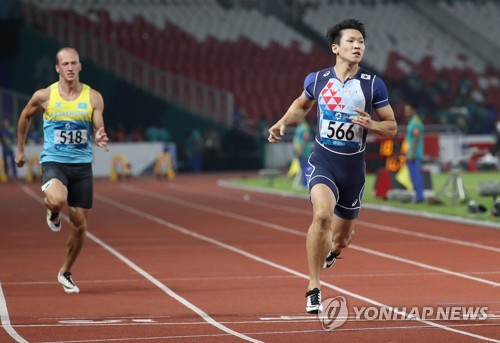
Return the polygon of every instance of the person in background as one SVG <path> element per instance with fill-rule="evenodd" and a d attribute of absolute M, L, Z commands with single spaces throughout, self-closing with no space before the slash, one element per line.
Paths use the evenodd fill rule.
<path fill-rule="evenodd" d="M 301 188 L 307 188 L 308 180 L 306 176 L 306 172 L 309 168 L 308 159 L 312 151 L 313 147 L 313 141 L 310 127 L 308 123 L 305 118 L 300 121 L 295 130 L 293 141 L 293 145 L 295 157 L 299 160 L 300 168 L 300 180 L 299 184 Z"/>
<path fill-rule="evenodd" d="M 212 123 L 209 127 L 204 136 L 203 161 L 203 170 L 215 171 L 218 167 L 219 158 L 221 151 L 221 139 L 219 133 L 216 128 L 215 124 Z"/>
<path fill-rule="evenodd" d="M 424 125 L 417 112 L 416 104 L 412 101 L 407 101 L 404 106 L 404 113 L 407 120 L 407 126 L 405 139 L 406 149 L 406 163 L 409 171 L 415 194 L 415 202 L 420 203 L 424 203 L 424 180 L 422 170 L 422 163 L 424 152 Z"/>
<path fill-rule="evenodd" d="M 500 158 L 500 121 L 499 119 L 496 123 L 494 128 L 495 142 L 490 151 L 490 152 L 492 155 Z"/>
<path fill-rule="evenodd" d="M 15 160 L 18 167 L 23 167 L 26 161 L 24 148 L 29 128 L 35 114 L 43 112 L 44 143 L 40 158 L 42 169 L 42 190 L 45 196 L 44 203 L 47 210 L 46 222 L 52 231 L 57 232 L 61 230 L 61 214 L 63 207 L 67 204 L 69 208 L 69 217 L 72 227 L 67 244 L 67 251 L 63 263 L 56 277 L 66 293 L 79 293 L 79 289 L 73 280 L 71 270 L 83 246 L 93 201 L 93 180 L 92 163 L 93 159 L 92 140 L 100 147 L 107 150 L 108 137 L 105 131 L 103 118 L 104 102 L 99 92 L 80 82 L 79 75 L 82 67 L 77 50 L 65 46 L 57 52 L 55 69 L 60 79 L 46 88 L 36 91 L 22 111 L 18 123 L 18 148 Z"/>
<path fill-rule="evenodd" d="M 191 131 L 187 131 L 185 151 L 186 149 L 187 162 L 188 170 L 197 173 L 201 171 L 202 167 L 202 163 L 203 145 L 204 145 L 203 138 L 199 129 L 197 125 L 194 125 Z"/>
<path fill-rule="evenodd" d="M 258 121 L 256 126 L 255 133 L 255 139 L 256 153 L 258 157 L 259 161 L 259 168 L 265 168 L 266 160 L 266 154 L 265 154 L 268 135 L 268 131 L 269 125 L 265 116 L 261 116 Z"/>
<path fill-rule="evenodd" d="M 5 117 L 2 121 L 2 126 L 0 129 L 0 141 L 2 149 L 3 163 L 5 172 L 7 176 L 13 178 L 17 178 L 17 170 L 15 162 L 14 149 L 15 135 L 14 128 L 10 125 L 10 121 Z"/>
<path fill-rule="evenodd" d="M 307 234 L 306 247 L 309 272 L 309 281 L 306 294 L 306 312 L 313 314 L 322 312 L 320 272 L 322 268 L 330 268 L 338 257 L 342 250 L 348 246 L 353 238 L 355 221 L 359 217 L 365 184 L 366 172 L 365 150 L 367 133 L 371 131 L 382 136 L 391 137 L 396 134 L 397 128 L 393 109 L 389 103 L 387 89 L 382 79 L 360 66 L 365 50 L 365 26 L 357 19 L 349 19 L 339 23 L 328 30 L 327 35 L 331 50 L 335 56 L 335 65 L 309 74 L 304 80 L 304 90 L 299 97 L 295 99 L 284 115 L 269 130 L 269 143 L 279 143 L 287 126 L 301 121 L 317 102 L 317 126 L 314 150 L 309 159 L 309 163 L 312 170 L 308 185 L 313 211 L 313 218 Z M 372 111 L 376 113 L 378 120 L 372 119 Z"/>

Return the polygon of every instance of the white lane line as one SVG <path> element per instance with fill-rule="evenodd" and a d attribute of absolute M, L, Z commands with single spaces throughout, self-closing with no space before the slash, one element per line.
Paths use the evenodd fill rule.
<path fill-rule="evenodd" d="M 495 252 L 500 253 L 500 248 L 477 243 L 475 243 L 434 235 L 407 230 L 379 224 L 371 223 L 364 221 L 358 221 L 360 224 L 370 228 L 401 234 L 443 242 L 448 243 L 486 250 Z"/>
<path fill-rule="evenodd" d="M 374 204 L 364 203 L 363 208 L 375 210 L 384 212 L 397 213 L 419 217 L 425 217 L 425 218 L 442 220 L 462 224 L 468 224 L 485 227 L 487 228 L 500 229 L 500 223 L 486 221 L 463 217 L 460 217 L 442 214 L 399 208 L 391 206 Z M 234 189 L 244 190 L 257 193 L 280 195 L 286 197 L 304 199 L 308 199 L 308 195 L 301 194 L 297 194 L 287 191 L 267 190 L 259 187 L 238 185 L 226 180 L 219 180 L 217 184 L 222 187 Z"/>
<path fill-rule="evenodd" d="M 139 323 L 129 323 L 113 322 L 110 321 L 106 323 L 90 323 L 86 324 L 77 322 L 73 323 L 68 322 L 56 324 L 28 324 L 16 325 L 17 328 L 22 328 L 55 327 L 61 328 L 68 327 L 113 327 L 166 326 L 191 326 L 210 325 L 206 322 L 161 322 Z M 281 315 L 283 316 L 259 317 L 258 319 L 235 321 L 221 321 L 222 324 L 233 325 L 257 324 L 280 323 L 289 322 L 298 323 L 317 323 L 319 317 L 309 315 L 308 316 L 298 315 Z M 498 326 L 499 317 L 490 317 L 488 313 L 488 317 L 486 320 L 490 323 L 472 323 L 472 322 L 457 324 L 448 324 L 449 327 L 475 327 Z M 368 323 L 381 322 L 394 324 L 399 322 L 403 323 L 407 323 L 409 319 L 388 319 L 384 320 L 380 319 L 361 319 L 354 316 L 347 316 L 347 320 L 355 320 L 360 323 Z M 449 322 L 448 320 L 440 319 L 435 321 Z M 329 319 L 326 315 L 320 317 L 322 319 Z M 430 328 L 425 325 L 420 327 Z"/>
<path fill-rule="evenodd" d="M 37 342 L 40 343 L 79 343 L 102 342 L 136 341 L 159 340 L 165 341 L 167 340 L 172 342 L 179 341 L 182 339 L 197 339 L 202 342 L 204 338 L 228 337 L 230 335 L 224 334 L 216 334 L 210 335 L 205 335 L 161 336 L 143 338 L 145 337 L 131 337 L 115 339 L 84 340 L 60 341 Z M 342 332 L 385 331 L 392 331 L 396 330 L 400 331 L 405 330 L 407 331 L 425 329 L 434 329 L 427 326 L 420 325 L 404 326 L 394 326 L 351 328 L 335 328 L 336 333 Z M 289 335 L 309 333 L 323 333 L 326 331 L 317 329 L 313 330 L 307 330 L 282 331 L 270 331 L 252 332 L 253 335 Z M 468 324 L 462 325 L 455 325 L 455 327 L 468 327 Z M 493 326 L 489 324 L 477 325 L 480 326 Z"/>
<path fill-rule="evenodd" d="M 253 218 L 236 214 L 215 208 L 203 205 L 195 204 L 188 201 L 178 199 L 168 196 L 150 191 L 142 190 L 129 185 L 121 185 L 121 188 L 133 193 L 141 194 L 161 200 L 173 203 L 213 214 L 219 215 L 254 224 L 266 227 L 277 231 L 284 232 L 299 236 L 305 237 L 307 233 L 279 225 L 273 224 Z M 371 249 L 365 248 L 355 244 L 351 244 L 349 248 L 365 252 L 369 254 L 412 265 L 450 275 L 498 287 L 500 283 L 485 279 L 476 277 L 442 268 L 437 267 L 408 259 L 402 258 L 397 256 L 376 251 Z"/>
<path fill-rule="evenodd" d="M 232 336 L 228 334 L 212 334 L 198 335 L 194 334 L 192 335 L 161 336 L 145 337 L 127 337 L 123 338 L 95 339 L 73 340 L 56 341 L 50 340 L 52 341 L 36 342 L 39 343 L 90 343 L 95 342 L 99 343 L 108 342 L 127 342 L 136 341 L 140 342 L 151 341 L 160 341 L 177 342 L 184 339 L 196 339 L 199 341 L 203 341 L 204 338 L 213 338 L 222 337 L 226 338 Z"/>
<path fill-rule="evenodd" d="M 23 343 L 29 343 L 24 338 L 20 336 L 12 326 L 11 324 L 6 302 L 2 288 L 1 281 L 0 283 L 0 320 L 2 325 L 5 330 L 16 342 Z"/>
<path fill-rule="evenodd" d="M 413 265 L 419 267 L 433 270 L 442 273 L 456 276 L 462 278 L 467 279 L 478 282 L 488 284 L 495 287 L 499 287 L 500 283 L 481 278 L 476 277 L 465 274 L 452 271 L 445 269 L 422 263 L 399 257 L 376 251 L 371 249 L 365 248 L 358 246 L 354 246 L 353 248 L 360 251 L 377 256 L 394 260 L 400 262 Z"/>
<path fill-rule="evenodd" d="M 222 331 L 237 337 L 246 341 L 260 343 L 261 341 L 252 338 L 235 331 L 219 323 L 202 310 L 179 295 L 141 268 L 129 259 L 107 244 L 91 233 L 87 231 L 87 236 L 103 248 L 116 257 L 125 264 L 159 288 L 168 295 L 176 300 L 191 310 L 207 322 Z M 25 185 L 19 186 L 29 195 L 42 204 L 43 204 L 42 199 Z M 63 215 L 63 218 L 68 222 L 70 222 L 68 216 Z"/>
<path fill-rule="evenodd" d="M 239 254 L 261 263 L 307 280 L 310 278 L 307 275 L 292 269 L 273 262 L 217 240 L 182 227 L 164 220 L 158 217 L 136 209 L 114 200 L 98 194 L 98 199 L 108 204 L 125 211 L 151 221 L 168 228 L 184 234 L 212 244 Z M 398 309 L 352 292 L 329 283 L 322 281 L 322 286 L 327 287 L 333 290 L 358 299 L 376 306 L 387 308 L 392 312 L 396 314 L 437 328 L 486 341 L 495 342 L 500 342 L 495 339 L 456 329 L 417 317 Z"/>
<path fill-rule="evenodd" d="M 274 276 L 266 275 L 254 275 L 252 276 L 227 276 L 199 277 L 159 278 L 157 279 L 163 282 L 178 281 L 192 281 L 196 282 L 200 281 L 237 280 L 250 280 L 273 279 L 296 279 L 296 277 L 289 275 Z M 441 275 L 441 272 L 403 272 L 401 273 L 372 273 L 350 274 L 342 274 L 338 273 L 329 275 L 324 275 L 324 278 L 333 278 L 337 279 L 342 278 L 364 278 L 397 277 L 415 277 L 434 276 Z M 99 280 L 79 280 L 78 284 L 96 284 L 125 283 L 144 282 L 144 279 L 101 279 Z M 11 282 L 3 282 L 3 286 L 20 286 L 43 285 L 52 285 L 58 283 L 54 281 L 34 281 L 18 282 L 15 281 Z M 496 272 L 470 272 L 471 275 L 477 274 L 480 275 L 495 275 L 500 274 L 500 271 Z"/>
<path fill-rule="evenodd" d="M 422 233 L 416 231 L 403 229 L 390 226 L 371 223 L 362 220 L 358 220 L 356 225 L 362 225 L 369 228 L 411 236 L 433 240 L 476 248 L 496 252 L 500 252 L 500 248 L 492 246 L 464 241 L 445 237 L 430 234 Z M 208 193 L 203 191 L 186 189 L 177 185 L 169 184 L 169 187 L 180 191 L 195 194 L 199 194 L 234 201 L 238 201 L 247 204 L 252 204 L 268 208 L 272 208 L 292 213 L 298 213 L 310 216 L 313 212 L 310 210 L 305 210 L 301 208 L 289 207 L 258 200 L 252 200 L 249 202 L 245 202 L 241 197 L 221 195 L 222 194 Z"/>

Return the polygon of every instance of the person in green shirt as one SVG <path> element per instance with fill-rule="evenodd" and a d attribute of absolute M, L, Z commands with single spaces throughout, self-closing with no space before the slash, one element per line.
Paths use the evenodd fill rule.
<path fill-rule="evenodd" d="M 311 131 L 310 127 L 306 120 L 302 119 L 297 126 L 295 130 L 293 142 L 293 146 L 295 155 L 299 161 L 301 170 L 300 185 L 303 188 L 307 188 L 308 182 L 306 175 L 306 172 L 309 166 L 308 159 L 312 151 L 313 147 L 313 143 Z"/>
<path fill-rule="evenodd" d="M 407 101 L 404 107 L 404 114 L 408 121 L 405 139 L 407 145 L 406 156 L 406 161 L 415 193 L 415 202 L 420 203 L 424 202 L 424 187 L 423 174 L 421 169 L 422 167 L 422 161 L 424 154 L 424 125 L 420 117 L 417 112 L 416 105 L 411 101 Z"/>

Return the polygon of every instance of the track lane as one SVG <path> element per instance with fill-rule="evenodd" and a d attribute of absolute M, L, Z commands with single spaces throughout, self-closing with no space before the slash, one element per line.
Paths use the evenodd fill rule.
<path fill-rule="evenodd" d="M 188 215 L 186 215 L 189 217 L 192 217 Z"/>
<path fill-rule="evenodd" d="M 141 283 L 135 282 L 133 288 L 128 284 L 108 283 L 94 284 L 95 288 L 89 287 L 76 296 L 61 295 L 62 290 L 58 287 L 57 297 L 43 296 L 39 292 L 44 292 L 43 288 L 55 289 L 51 283 L 43 283 L 38 285 L 17 283 L 14 289 L 22 294 L 26 293 L 22 286 L 29 287 L 34 290 L 33 301 L 38 303 L 38 308 L 43 312 L 48 310 L 52 314 L 57 313 L 57 318 L 72 318 L 71 313 L 78 307 L 79 316 L 75 320 L 90 319 L 94 324 L 102 319 L 105 322 L 118 313 L 139 318 L 146 318 L 157 311 L 161 314 L 167 309 L 175 313 L 186 321 L 198 319 L 200 314 L 207 322 L 210 317 L 201 312 L 193 315 L 192 308 L 186 308 L 187 304 L 181 304 L 170 297 L 165 296 L 150 284 L 153 280 L 143 281 Z M 76 335 L 84 339 L 110 340 L 130 333 L 132 337 L 145 339 L 150 336 L 155 336 L 155 326 L 147 332 L 138 327 L 126 328 L 124 332 L 120 333 L 122 326 L 116 326 L 112 332 L 103 325 L 98 325 L 90 332 L 81 325 L 70 324 L 65 326 L 54 325 L 46 318 L 48 325 L 36 326 L 34 322 L 20 322 L 16 324 L 23 329 L 23 333 L 29 341 L 36 341 L 49 336 L 51 341 L 67 341 Z M 99 240 L 93 239 L 87 239 L 86 254 L 82 254 L 78 263 L 88 270 L 96 269 L 88 260 L 94 259 L 94 263 L 101 264 L 101 261 L 112 260 L 112 264 L 103 270 L 103 275 L 109 275 L 113 280 L 123 279 L 123 275 L 113 275 L 113 271 L 120 270 L 130 278 L 131 271 L 122 263 L 117 266 L 116 260 L 108 251 L 98 248 L 92 253 L 92 243 Z M 169 331 L 170 335 L 187 337 L 196 335 L 196 331 L 202 331 L 207 335 L 220 336 L 220 328 L 212 328 L 206 329 L 196 323 L 191 326 L 185 323 Z M 27 308 L 26 303 L 29 299 L 25 295 L 19 298 L 14 295 L 10 304 L 16 314 L 24 311 L 17 306 L 25 305 L 26 317 L 36 321 L 38 317 L 35 310 Z M 141 300 L 140 294 L 147 295 L 147 301 Z M 91 257 L 85 261 L 85 255 Z M 240 333 L 231 333 L 236 336 Z M 90 232 L 90 238 L 94 238 Z M 139 277 L 137 273 L 132 273 Z"/>
<path fill-rule="evenodd" d="M 263 326 L 256 316 L 268 317 L 281 314 L 303 316 L 303 279 L 280 274 L 276 277 L 276 270 L 269 268 L 255 267 L 254 263 L 248 264 L 248 259 L 240 259 L 231 254 L 223 253 L 218 257 L 218 249 L 166 233 L 164 230 L 131 216 L 125 216 L 123 212 L 99 203 L 93 216 L 92 223 L 98 222 L 99 226 L 91 224 L 91 232 L 98 232 L 113 244 L 145 265 L 160 280 L 164 280 L 180 291 L 185 289 L 190 291 L 185 294 L 203 307 L 209 307 L 216 318 L 222 321 L 227 318 L 230 326 L 243 332 L 251 332 L 254 337 L 268 341 L 303 341 L 304 337 L 314 337 L 319 341 L 328 341 L 333 333 L 325 333 L 314 320 L 300 320 L 293 323 L 281 321 L 273 324 L 268 323 Z M 298 270 L 305 271 L 304 258 L 305 254 L 303 237 L 290 235 L 283 232 L 270 232 L 255 227 L 245 228 L 242 222 L 234 219 L 224 220 L 215 214 L 215 223 L 211 222 L 214 217 L 205 218 L 200 211 L 188 211 L 181 206 L 167 206 L 122 192 L 111 184 L 109 189 L 115 200 L 130 204 L 137 208 L 143 208 L 144 212 L 171 219 L 175 215 L 181 215 L 183 224 L 188 223 L 190 228 L 204 232 L 222 239 L 229 244 L 255 252 L 256 256 L 268 256 Z M 351 341 L 365 332 L 376 342 L 406 332 L 411 336 L 418 331 L 420 338 L 427 337 L 429 342 L 438 337 L 444 340 L 451 339 L 457 335 L 430 328 L 424 329 L 417 323 L 405 321 L 398 323 L 370 323 L 349 322 L 334 333 L 336 338 L 343 337 Z M 351 251 L 348 261 L 340 261 L 331 276 L 324 277 L 334 279 L 337 286 L 337 280 L 357 277 L 357 285 L 363 273 L 357 268 L 366 264 L 366 258 L 359 252 Z M 294 224 L 303 221 L 305 228 L 309 220 L 308 216 L 288 214 L 264 213 L 262 217 L 267 220 L 286 225 L 287 220 L 292 219 Z M 205 289 L 212 292 L 216 299 L 223 299 L 230 292 L 230 304 L 239 308 L 231 311 L 218 303 L 205 305 L 212 298 L 199 289 Z M 249 305 L 239 299 L 238 290 L 249 288 L 248 297 L 254 301 Z M 188 261 L 182 273 L 175 277 L 162 274 L 176 274 L 178 265 L 170 260 Z M 215 188 L 190 180 L 189 184 L 198 190 L 215 191 Z M 376 268 L 366 268 L 366 275 L 378 269 L 379 259 L 374 259 L 373 264 Z M 268 307 L 272 300 L 273 308 L 284 310 L 277 313 L 261 310 Z M 262 209 L 250 209 L 250 215 L 260 215 Z M 406 272 L 417 276 L 421 270 L 411 268 Z M 98 330 L 113 332 L 113 326 L 104 326 Z M 263 293 L 268 304 L 257 303 Z M 376 284 L 383 284 L 385 277 L 377 276 Z M 182 255 L 181 251 L 195 249 L 192 254 Z M 244 275 L 239 275 L 242 264 L 247 267 Z M 125 286 L 129 285 L 133 297 L 134 285 L 130 286 L 124 276 Z M 350 297 L 349 302 L 363 304 L 363 302 Z M 217 206 L 225 209 L 233 209 L 224 203 Z M 200 220 L 206 224 L 203 228 L 195 225 Z M 390 264 L 387 268 L 387 275 L 395 269 Z M 163 334 L 170 331 L 170 326 L 160 330 Z M 179 198 L 189 200 L 191 197 L 175 194 Z M 351 275 L 355 264 L 358 275 Z M 208 202 L 212 205 L 217 201 L 213 197 Z M 117 292 L 118 289 L 108 289 L 104 292 Z M 84 281 L 88 275 L 78 273 Z M 359 264 L 352 261 L 353 257 L 359 258 Z M 237 207 L 243 207 L 241 203 L 233 201 Z M 200 255 L 208 263 L 200 263 Z M 342 265 L 346 266 L 345 273 L 340 270 Z M 151 231 L 151 238 L 143 234 Z M 212 271 L 206 266 L 217 266 Z M 465 341 L 469 341 L 467 337 L 459 336 Z M 167 250 L 172 250 L 175 254 L 170 255 Z M 234 283 L 235 274 L 239 282 Z M 219 288 L 227 290 L 218 293 Z M 216 336 L 206 336 L 210 340 Z M 201 325 L 203 331 L 207 325 Z M 217 339 L 228 337 L 221 335 Z M 269 197 L 276 202 L 276 197 Z M 193 254 L 198 260 L 192 259 Z M 275 287 L 277 281 L 280 287 Z M 243 234 L 239 236 L 241 229 Z"/>

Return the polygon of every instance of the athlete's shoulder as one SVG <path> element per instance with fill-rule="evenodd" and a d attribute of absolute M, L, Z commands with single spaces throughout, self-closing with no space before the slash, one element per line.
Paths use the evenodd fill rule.
<path fill-rule="evenodd" d="M 50 96 L 51 90 L 52 85 L 49 86 L 45 88 L 39 89 L 33 93 L 32 98 L 33 103 L 37 104 L 41 104 L 49 100 Z"/>
<path fill-rule="evenodd" d="M 89 94 L 89 99 L 91 104 L 93 108 L 102 108 L 104 105 L 104 101 L 101 93 L 95 89 L 91 88 L 90 87 Z"/>
<path fill-rule="evenodd" d="M 88 90 L 89 91 L 90 97 L 91 99 L 96 98 L 102 98 L 102 96 L 100 92 L 96 89 L 91 87 L 90 85 L 86 84 L 82 84 L 84 90 Z"/>
<path fill-rule="evenodd" d="M 318 79 L 330 79 L 334 74 L 333 68 L 332 67 L 328 67 L 320 70 L 316 72 L 318 76 Z"/>
<path fill-rule="evenodd" d="M 327 78 L 330 78 L 333 74 L 333 69 L 332 67 L 328 67 L 323 69 L 310 72 L 307 76 L 306 79 Z"/>

